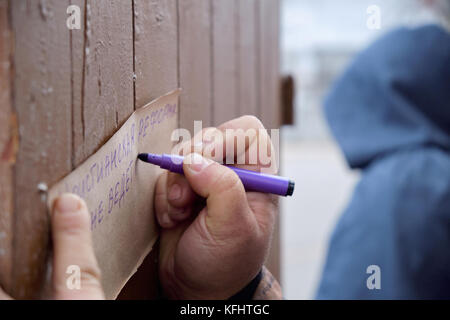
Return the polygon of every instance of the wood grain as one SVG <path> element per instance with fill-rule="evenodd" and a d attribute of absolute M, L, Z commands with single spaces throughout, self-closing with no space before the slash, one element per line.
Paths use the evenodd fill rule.
<path fill-rule="evenodd" d="M 85 32 L 86 22 L 85 18 L 86 10 L 86 0 L 70 0 L 70 4 L 80 6 L 81 16 L 81 30 L 71 30 L 70 32 L 71 74 L 71 102 L 72 124 L 72 159 L 71 157 L 72 170 L 76 168 L 76 166 L 82 163 L 86 158 L 84 146 L 84 136 L 85 138 L 84 128 L 85 116 L 83 111 L 84 83 L 85 71 L 84 73 L 85 53 Z"/>
<path fill-rule="evenodd" d="M 155 0 L 134 0 L 135 22 L 134 34 L 135 42 L 136 98 L 136 107 L 140 107 L 148 102 L 178 87 L 178 33 L 177 0 L 167 0 L 163 1 Z"/>
<path fill-rule="evenodd" d="M 135 104 L 138 108 L 150 101 L 178 87 L 178 33 L 177 0 L 162 1 L 156 0 L 134 0 L 134 31 L 135 67 L 136 78 L 135 85 Z M 158 245 L 152 250 L 121 292 L 119 299 L 152 299 L 158 296 Z"/>
<path fill-rule="evenodd" d="M 72 137 L 71 116 L 71 81 L 70 40 L 69 31 L 66 27 L 66 17 L 67 1 L 11 1 L 13 29 L 15 34 L 14 71 L 14 105 L 19 125 L 20 141 L 15 169 L 14 186 L 15 193 L 14 234 L 14 266 L 12 274 L 12 295 L 17 298 L 31 298 L 38 294 L 45 274 L 48 243 L 49 227 L 45 195 L 39 192 L 38 185 L 50 185 L 69 173 L 71 166 L 71 141 Z"/>
<path fill-rule="evenodd" d="M 257 21 L 259 37 L 258 41 L 259 45 L 259 100 L 261 120 L 267 129 L 275 129 L 279 128 L 281 123 L 280 100 L 279 52 L 279 11 L 280 7 L 279 0 L 259 0 L 257 4 L 258 23 Z M 278 217 L 275 225 L 273 238 L 269 255 L 267 260 L 266 265 L 273 275 L 279 280 L 281 276 L 280 271 L 280 217 Z"/>
<path fill-rule="evenodd" d="M 213 116 L 212 109 L 212 69 L 211 62 L 212 58 L 211 39 L 211 22 L 210 18 L 211 10 L 211 4 L 210 0 L 179 0 L 178 5 L 179 27 L 179 80 L 180 86 L 183 90 L 180 100 L 180 126 L 193 132 L 194 120 L 202 120 L 204 128 L 211 125 Z"/>
<path fill-rule="evenodd" d="M 0 192 L 0 286 L 9 293 L 11 289 L 12 264 L 13 224 L 13 165 L 15 161 L 15 148 L 17 144 L 17 127 L 14 122 L 14 116 L 12 112 L 11 89 L 11 67 L 12 41 L 11 28 L 9 18 L 9 5 L 7 0 L 0 0 L 0 185 L 1 183 Z"/>
<path fill-rule="evenodd" d="M 118 129 L 134 110 L 133 77 L 133 14 L 131 1 L 119 1 L 98 0 L 85 2 L 84 10 L 83 46 L 80 46 L 79 34 L 74 35 L 77 31 L 72 31 L 72 62 L 73 68 L 77 68 L 81 65 L 81 69 L 74 69 L 73 81 L 74 85 L 74 139 L 73 152 L 75 156 L 74 165 L 78 165 L 97 150 Z"/>
<path fill-rule="evenodd" d="M 259 116 L 258 99 L 258 88 L 259 80 L 257 70 L 259 70 L 258 49 L 256 10 L 256 0 L 238 0 L 237 27 L 237 58 L 238 68 L 237 91 L 237 102 L 238 116 L 247 115 L 245 114 Z"/>
<path fill-rule="evenodd" d="M 217 126 L 238 116 L 237 93 L 237 62 L 236 39 L 237 26 L 236 22 L 237 18 L 236 11 L 237 2 L 234 0 L 225 1 L 219 0 L 212 0 L 212 46 L 213 64 L 212 68 L 213 76 L 213 102 L 214 114 L 213 125 Z"/>
<path fill-rule="evenodd" d="M 268 129 L 272 129 L 279 128 L 281 120 L 280 103 L 280 87 L 279 64 L 279 0 L 258 0 L 259 28 L 259 78 L 260 82 L 259 84 L 261 116 L 263 122 Z"/>

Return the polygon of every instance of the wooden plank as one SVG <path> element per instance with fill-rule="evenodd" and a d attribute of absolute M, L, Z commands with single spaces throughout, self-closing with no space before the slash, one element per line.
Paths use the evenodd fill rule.
<path fill-rule="evenodd" d="M 71 34 L 73 103 L 73 169 L 80 164 L 107 141 L 135 109 L 135 97 L 134 86 L 135 74 L 133 61 L 134 57 L 134 21 L 133 2 L 103 0 L 92 2 L 87 2 L 83 0 L 71 0 L 71 3 L 79 6 L 84 14 L 84 24 L 81 31 L 73 30 Z"/>
<path fill-rule="evenodd" d="M 279 50 L 279 0 L 258 0 L 259 28 L 259 77 L 260 81 L 259 85 L 261 114 L 262 121 L 268 129 L 274 129 L 279 127 L 281 121 L 280 102 Z"/>
<path fill-rule="evenodd" d="M 71 89 L 72 135 L 72 160 L 72 171 L 78 165 L 86 158 L 84 146 L 84 119 L 83 108 L 84 78 L 85 74 L 84 70 L 85 44 L 85 26 L 86 0 L 70 0 L 70 5 L 76 5 L 80 8 L 81 16 L 81 30 L 70 30 L 71 52 Z"/>
<path fill-rule="evenodd" d="M 134 32 L 135 66 L 136 79 L 135 83 L 136 107 L 140 107 L 152 100 L 178 87 L 178 34 L 177 1 L 173 0 L 160 1 L 156 0 L 134 0 Z M 119 299 L 150 299 L 158 297 L 158 270 L 157 265 L 159 252 L 156 244 L 155 247 L 145 259 L 137 271 L 128 282 L 121 292 Z"/>
<path fill-rule="evenodd" d="M 73 165 L 78 165 L 97 150 L 115 132 L 134 110 L 133 59 L 133 14 L 131 1 L 96 0 L 86 2 L 84 8 L 83 47 L 80 46 L 78 31 L 72 31 L 72 63 L 74 70 L 73 82 L 74 86 L 73 104 L 74 112 L 74 141 L 73 150 L 75 157 Z M 82 65 L 81 69 L 75 69 Z M 82 74 L 77 73 L 81 70 Z"/>
<path fill-rule="evenodd" d="M 11 291 L 13 230 L 13 164 L 15 161 L 15 150 L 17 143 L 17 128 L 13 119 L 11 95 L 11 64 L 12 42 L 11 29 L 9 19 L 9 5 L 7 0 L 0 0 L 0 185 L 1 183 L 0 192 L 0 286 L 7 292 Z"/>
<path fill-rule="evenodd" d="M 257 52 L 258 48 L 257 44 L 256 15 L 256 0 L 238 0 L 237 27 L 237 58 L 238 68 L 237 91 L 237 98 L 238 116 L 246 115 L 252 115 L 259 116 L 258 105 L 258 83 L 259 79 L 257 74 L 258 66 Z"/>
<path fill-rule="evenodd" d="M 134 0 L 135 22 L 134 35 L 135 39 L 136 79 L 136 107 L 140 107 L 152 100 L 178 87 L 178 49 L 177 0 Z"/>
<path fill-rule="evenodd" d="M 66 27 L 66 17 L 67 1 L 11 1 L 13 29 L 15 34 L 14 72 L 14 106 L 19 124 L 20 142 L 15 169 L 14 186 L 15 193 L 14 234 L 14 248 L 12 280 L 12 295 L 17 298 L 28 298 L 36 296 L 40 289 L 45 273 L 48 243 L 49 227 L 45 196 L 38 191 L 38 185 L 51 185 L 69 172 L 71 168 L 71 85 L 70 40 L 69 31 Z"/>
<path fill-rule="evenodd" d="M 226 1 L 220 0 L 212 0 L 212 25 L 213 83 L 213 102 L 214 114 L 213 124 L 215 126 L 232 119 L 238 115 L 237 96 L 237 72 L 236 29 L 236 22 L 237 18 L 236 11 L 237 4 L 235 0 L 230 0 Z"/>
<path fill-rule="evenodd" d="M 280 99 L 279 53 L 279 0 L 258 0 L 257 7 L 259 35 L 258 39 L 259 45 L 259 97 L 260 113 L 261 119 L 267 129 L 275 129 L 279 128 L 281 122 Z M 277 279 L 280 280 L 280 222 L 278 217 L 275 225 L 273 238 L 269 255 L 266 264 L 268 268 Z"/>
<path fill-rule="evenodd" d="M 183 90 L 180 100 L 180 126 L 193 132 L 194 120 L 199 120 L 203 121 L 203 128 L 212 124 L 212 77 L 211 56 L 212 52 L 211 47 L 211 23 L 210 19 L 211 5 L 210 0 L 180 0 L 178 4 L 179 28 L 179 79 L 180 85 Z"/>

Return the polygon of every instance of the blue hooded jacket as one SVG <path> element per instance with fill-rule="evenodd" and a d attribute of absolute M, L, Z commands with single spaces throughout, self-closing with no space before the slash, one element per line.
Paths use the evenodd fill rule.
<path fill-rule="evenodd" d="M 341 217 L 331 238 L 328 255 L 317 297 L 321 299 L 411 299 L 450 298 L 450 34 L 436 26 L 426 26 L 414 29 L 398 29 L 381 38 L 358 56 L 335 85 L 325 102 L 326 115 L 333 134 L 340 145 L 351 168 L 362 169 L 362 177 L 355 189 L 351 201 Z"/>

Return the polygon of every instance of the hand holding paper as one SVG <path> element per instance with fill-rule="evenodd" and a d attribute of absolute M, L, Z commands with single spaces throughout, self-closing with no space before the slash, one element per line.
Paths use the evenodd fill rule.
<path fill-rule="evenodd" d="M 72 194 L 65 194 L 55 200 L 51 213 L 52 235 L 54 248 L 52 266 L 53 264 L 51 287 L 48 298 L 60 300 L 79 300 L 104 299 L 104 295 L 101 282 L 100 270 L 97 263 L 92 243 L 92 237 L 90 227 L 90 216 L 85 202 L 77 196 Z M 0 300 L 11 299 L 11 298 L 0 289 Z M 71 276 L 70 272 L 74 272 L 75 277 Z M 70 281 L 72 277 L 75 281 Z"/>

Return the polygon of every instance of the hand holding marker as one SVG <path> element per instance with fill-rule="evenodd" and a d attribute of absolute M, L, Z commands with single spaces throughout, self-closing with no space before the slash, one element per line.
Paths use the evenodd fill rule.
<path fill-rule="evenodd" d="M 295 184 L 294 181 L 279 176 L 260 173 L 253 171 L 227 166 L 231 169 L 238 175 L 244 186 L 247 191 L 252 191 L 264 193 L 269 193 L 284 196 L 292 196 Z M 137 156 L 142 161 L 156 165 L 175 173 L 183 174 L 183 163 L 184 157 L 176 155 L 170 155 L 164 154 L 160 155 L 148 153 L 142 153 Z"/>

